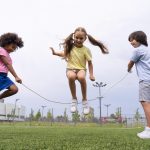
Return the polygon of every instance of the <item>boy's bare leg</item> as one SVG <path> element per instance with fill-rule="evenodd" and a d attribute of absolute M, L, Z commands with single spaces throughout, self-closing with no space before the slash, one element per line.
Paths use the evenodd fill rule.
<path fill-rule="evenodd" d="M 150 127 L 150 102 L 148 102 L 142 101 L 141 103 L 144 110 L 147 121 L 147 127 Z"/>

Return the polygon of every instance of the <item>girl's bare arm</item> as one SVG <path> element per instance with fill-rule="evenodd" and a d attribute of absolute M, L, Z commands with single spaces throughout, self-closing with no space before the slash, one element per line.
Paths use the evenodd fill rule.
<path fill-rule="evenodd" d="M 2 61 L 6 66 L 10 72 L 14 77 L 16 81 L 16 82 L 21 83 L 22 83 L 22 81 L 18 76 L 15 71 L 12 65 L 13 64 L 10 64 L 5 56 L 0 56 L 0 58 Z"/>
<path fill-rule="evenodd" d="M 93 66 L 92 61 L 88 61 L 88 66 L 89 70 L 90 78 L 91 81 L 95 81 L 95 77 L 93 75 Z"/>
<path fill-rule="evenodd" d="M 58 51 L 56 52 L 51 46 L 50 49 L 52 52 L 52 54 L 60 57 L 64 57 L 65 56 L 64 51 L 60 51 L 59 53 Z"/>

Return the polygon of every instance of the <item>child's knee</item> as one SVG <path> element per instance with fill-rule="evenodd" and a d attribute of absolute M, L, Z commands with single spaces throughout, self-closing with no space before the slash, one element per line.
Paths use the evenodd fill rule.
<path fill-rule="evenodd" d="M 85 76 L 78 76 L 78 80 L 81 82 L 85 81 Z"/>
<path fill-rule="evenodd" d="M 71 81 L 72 81 L 76 80 L 76 76 L 68 76 L 68 80 Z"/>
<path fill-rule="evenodd" d="M 16 94 L 18 92 L 18 88 L 17 87 L 13 89 L 13 93 Z"/>
<path fill-rule="evenodd" d="M 16 94 L 18 91 L 18 87 L 14 85 L 15 86 L 10 87 L 10 90 L 14 93 L 12 94 Z"/>

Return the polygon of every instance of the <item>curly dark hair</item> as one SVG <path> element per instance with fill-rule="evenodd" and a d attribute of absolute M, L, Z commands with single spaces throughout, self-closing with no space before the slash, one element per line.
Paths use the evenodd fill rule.
<path fill-rule="evenodd" d="M 5 46 L 10 44 L 14 44 L 18 47 L 20 48 L 24 46 L 24 44 L 21 38 L 19 37 L 18 36 L 16 33 L 6 33 L 0 36 L 0 45 L 1 47 L 5 47 Z"/>

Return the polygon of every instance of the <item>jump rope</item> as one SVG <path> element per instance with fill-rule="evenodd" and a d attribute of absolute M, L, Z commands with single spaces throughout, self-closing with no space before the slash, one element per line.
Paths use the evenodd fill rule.
<path fill-rule="evenodd" d="M 27 89 L 41 98 L 46 101 L 53 103 L 62 104 L 66 104 L 64 105 L 68 104 L 72 104 L 71 103 L 56 101 L 51 100 L 47 98 L 46 98 L 40 94 L 33 90 L 23 83 L 22 82 L 22 86 Z M 105 91 L 103 95 L 105 96 L 110 90 L 116 86 L 121 82 L 127 77 L 129 73 L 126 73 L 121 79 L 114 83 L 111 87 L 106 90 L 106 93 Z M 93 101 L 98 99 L 96 98 L 94 99 L 88 99 L 88 101 Z M 81 102 L 78 102 L 78 104 L 81 104 Z"/>
<path fill-rule="evenodd" d="M 61 104 L 63 105 L 72 104 L 68 102 L 64 102 L 51 100 L 43 96 L 32 89 L 25 84 L 23 83 L 21 83 L 23 87 L 30 91 L 31 92 L 38 96 L 44 100 L 49 102 L 52 103 Z M 116 86 L 121 82 L 127 77 L 129 73 L 127 72 L 121 79 L 114 83 L 111 87 L 106 90 L 106 92 L 104 92 L 103 96 L 105 96 L 110 90 Z M 88 101 L 94 101 L 99 99 L 95 98 L 93 99 L 88 99 Z M 56 35 L 55 37 L 60 40 L 60 38 L 57 38 L 60 36 Z M 78 104 L 81 104 L 83 102 L 78 102 Z"/>

